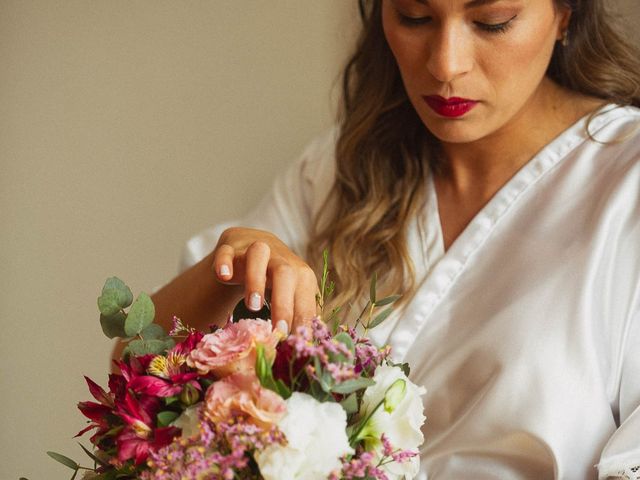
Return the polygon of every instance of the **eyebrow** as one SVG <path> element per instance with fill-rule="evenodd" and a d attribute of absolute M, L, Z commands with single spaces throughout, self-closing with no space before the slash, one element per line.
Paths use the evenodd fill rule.
<path fill-rule="evenodd" d="M 499 2 L 504 0 L 472 0 L 468 2 L 464 5 L 465 10 L 466 9 L 475 8 L 477 7 L 495 3 Z M 430 4 L 428 0 L 416 0 L 417 2 L 426 5 Z"/>

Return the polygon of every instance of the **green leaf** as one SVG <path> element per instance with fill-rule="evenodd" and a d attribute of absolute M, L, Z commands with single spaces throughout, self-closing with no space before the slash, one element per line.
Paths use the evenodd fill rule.
<path fill-rule="evenodd" d="M 153 322 L 155 314 L 155 309 L 151 298 L 145 293 L 141 293 L 131 306 L 124 326 L 125 332 L 127 336 L 134 336 L 140 333 L 146 327 Z"/>
<path fill-rule="evenodd" d="M 70 458 L 58 453 L 52 451 L 48 451 L 45 453 L 58 462 L 76 471 L 79 467 L 79 464 Z"/>
<path fill-rule="evenodd" d="M 132 304 L 133 299 L 133 295 L 131 291 L 127 285 L 123 281 L 117 277 L 109 277 L 105 282 L 103 289 L 103 294 L 105 290 L 115 290 L 121 293 L 122 301 L 122 308 L 125 308 Z"/>
<path fill-rule="evenodd" d="M 178 418 L 179 414 L 178 412 L 170 411 L 162 411 L 157 414 L 158 427 L 166 427 L 177 418 Z"/>
<path fill-rule="evenodd" d="M 370 300 L 371 304 L 375 304 L 376 302 L 376 292 L 377 276 L 377 272 L 374 272 L 374 273 L 371 279 L 370 288 Z"/>
<path fill-rule="evenodd" d="M 352 393 L 341 401 L 340 404 L 347 414 L 347 415 L 359 412 L 358 411 L 358 406 L 357 395 L 356 393 Z"/>
<path fill-rule="evenodd" d="M 275 385 L 277 389 L 277 393 L 285 400 L 289 398 L 290 397 L 292 392 L 282 380 L 279 379 L 275 381 Z"/>
<path fill-rule="evenodd" d="M 367 326 L 368 329 L 372 329 L 374 328 L 383 322 L 391 314 L 393 310 L 393 306 L 390 306 L 375 317 L 374 318 Z"/>
<path fill-rule="evenodd" d="M 101 314 L 108 316 L 113 315 L 122 309 L 119 304 L 120 296 L 117 290 L 105 290 L 102 294 L 97 300 L 98 308 Z"/>
<path fill-rule="evenodd" d="M 409 377 L 410 373 L 410 367 L 408 363 L 390 363 L 391 366 L 395 367 L 399 367 L 403 372 L 406 377 Z"/>
<path fill-rule="evenodd" d="M 355 348 L 352 339 L 346 332 L 342 332 L 333 337 L 333 340 L 344 345 L 351 353 L 351 357 L 343 353 L 329 352 L 329 358 L 332 363 L 345 364 L 352 364 L 355 357 Z"/>
<path fill-rule="evenodd" d="M 334 337 L 334 341 L 335 340 L 345 345 L 349 350 L 352 354 L 355 354 L 355 349 L 354 345 L 353 340 L 349 334 L 345 332 L 341 332 Z"/>
<path fill-rule="evenodd" d="M 164 340 L 167 335 L 163 327 L 154 323 L 152 323 L 146 327 L 140 332 L 140 336 L 146 340 L 159 339 Z"/>
<path fill-rule="evenodd" d="M 106 316 L 110 316 L 132 304 L 133 297 L 131 291 L 122 281 L 116 277 L 110 277 L 105 283 L 102 290 L 101 295 L 98 299 L 98 306 L 100 313 Z"/>
<path fill-rule="evenodd" d="M 374 306 L 379 307 L 394 303 L 396 301 L 402 297 L 402 295 L 393 295 L 386 297 L 376 302 Z"/>
<path fill-rule="evenodd" d="M 162 340 L 142 340 L 139 339 L 131 341 L 125 350 L 130 354 L 138 356 L 149 354 L 160 354 L 166 351 L 166 343 Z"/>
<path fill-rule="evenodd" d="M 124 330 L 124 326 L 126 318 L 126 315 L 122 311 L 118 310 L 115 314 L 109 316 L 102 314 L 100 316 L 100 322 L 103 332 L 107 337 L 112 339 L 118 337 L 123 338 L 127 336 Z"/>
<path fill-rule="evenodd" d="M 330 373 L 329 372 L 325 370 L 319 378 L 321 388 L 327 393 L 331 393 L 332 389 L 334 385 L 334 380 Z"/>
<path fill-rule="evenodd" d="M 177 396 L 172 396 L 170 397 L 165 397 L 164 400 L 165 405 L 168 406 L 174 403 L 179 401 L 179 397 Z"/>
<path fill-rule="evenodd" d="M 345 394 L 350 394 L 359 390 L 370 386 L 376 384 L 372 379 L 361 377 L 362 378 L 353 379 L 340 383 L 336 385 L 332 388 L 332 393 Z"/>
<path fill-rule="evenodd" d="M 96 463 L 102 466 L 108 466 L 109 464 L 102 460 L 98 457 L 95 455 L 84 446 L 82 444 L 78 443 L 85 453 Z"/>
<path fill-rule="evenodd" d="M 171 349 L 175 346 L 175 340 L 172 338 L 168 336 L 163 339 L 161 339 L 164 343 L 165 350 L 167 351 Z"/>

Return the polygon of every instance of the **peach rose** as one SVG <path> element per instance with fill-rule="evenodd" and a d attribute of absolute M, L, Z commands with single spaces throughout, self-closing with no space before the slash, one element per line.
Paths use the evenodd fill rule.
<path fill-rule="evenodd" d="M 277 330 L 273 330 L 270 320 L 250 319 L 243 319 L 236 323 L 231 323 L 213 333 L 205 335 L 190 353 L 187 359 L 187 363 L 191 368 L 196 368 L 202 376 L 211 372 L 220 378 L 235 373 L 255 373 L 256 351 L 256 344 L 263 344 L 266 358 L 273 358 L 275 354 L 275 347 L 283 335 Z"/>
<path fill-rule="evenodd" d="M 261 386 L 257 377 L 253 374 L 236 373 L 228 376 L 212 384 L 206 392 L 204 413 L 207 418 L 214 422 L 226 421 L 238 415 L 245 415 L 249 421 L 263 428 L 268 428 L 279 421 L 286 412 L 286 403 L 278 394 Z"/>

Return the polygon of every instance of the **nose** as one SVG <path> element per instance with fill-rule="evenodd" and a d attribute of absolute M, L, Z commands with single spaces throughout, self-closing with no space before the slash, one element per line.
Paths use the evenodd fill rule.
<path fill-rule="evenodd" d="M 427 65 L 428 70 L 435 79 L 444 83 L 450 82 L 470 71 L 473 64 L 473 57 L 472 46 L 466 41 L 464 33 L 460 29 L 453 26 L 441 25 L 434 34 L 430 36 L 428 45 L 429 53 Z"/>

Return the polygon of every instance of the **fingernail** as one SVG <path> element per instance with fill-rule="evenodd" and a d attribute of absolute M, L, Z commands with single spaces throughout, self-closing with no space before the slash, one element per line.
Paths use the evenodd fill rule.
<path fill-rule="evenodd" d="M 229 276 L 230 274 L 230 269 L 228 265 L 224 264 L 220 266 L 219 273 L 220 276 Z"/>
<path fill-rule="evenodd" d="M 252 292 L 249 298 L 249 303 L 248 307 L 252 310 L 255 311 L 259 311 L 261 308 L 261 295 L 256 292 Z"/>
<path fill-rule="evenodd" d="M 288 335 L 289 331 L 289 327 L 287 322 L 284 320 L 279 320 L 276 325 L 276 328 L 281 331 L 284 335 Z"/>

